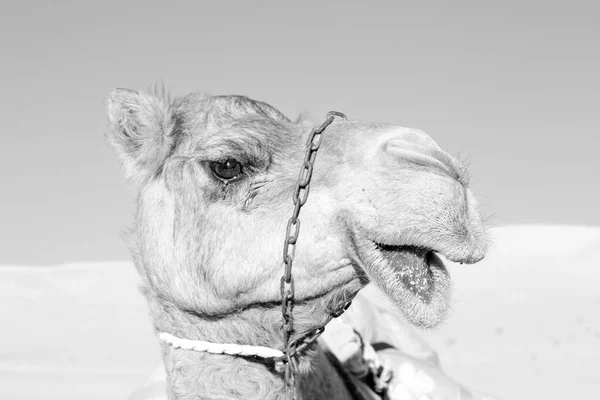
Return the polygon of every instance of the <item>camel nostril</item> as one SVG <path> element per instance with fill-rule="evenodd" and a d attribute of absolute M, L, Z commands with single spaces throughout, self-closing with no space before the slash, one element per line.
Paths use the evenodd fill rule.
<path fill-rule="evenodd" d="M 384 147 L 384 151 L 395 158 L 412 163 L 436 169 L 441 171 L 455 179 L 461 181 L 461 177 L 455 164 L 450 156 L 437 147 L 432 147 L 400 139 L 392 139 L 385 143 Z"/>

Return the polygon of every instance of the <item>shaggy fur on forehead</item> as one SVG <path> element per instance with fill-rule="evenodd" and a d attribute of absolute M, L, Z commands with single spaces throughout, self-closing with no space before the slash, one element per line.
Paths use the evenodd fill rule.
<path fill-rule="evenodd" d="M 234 124 L 237 120 L 252 117 L 256 118 L 260 117 L 272 120 L 289 123 L 291 121 L 276 109 L 265 103 L 253 100 L 243 96 L 210 96 L 204 93 L 193 93 L 182 98 L 176 102 L 177 114 L 182 117 L 183 124 L 183 128 L 188 131 L 197 131 L 201 129 L 210 134 L 228 127 Z"/>
<path fill-rule="evenodd" d="M 177 116 L 181 124 L 180 153 L 192 153 L 204 160 L 222 160 L 231 157 L 255 164 L 267 165 L 270 161 L 273 155 L 277 155 L 281 150 L 289 147 L 298 127 L 276 109 L 264 103 L 252 100 L 243 96 L 216 96 L 210 97 L 204 94 L 198 93 L 183 97 L 177 107 Z"/>

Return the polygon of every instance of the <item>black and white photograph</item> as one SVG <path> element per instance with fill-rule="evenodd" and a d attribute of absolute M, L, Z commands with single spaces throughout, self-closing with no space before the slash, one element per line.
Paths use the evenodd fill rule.
<path fill-rule="evenodd" d="M 0 400 L 553 400 L 600 399 L 600 4 L 591 1 L 447 2 L 371 1 L 50 1 L 5 2 L 0 8 L 0 109 L 3 125 L 0 141 Z"/>

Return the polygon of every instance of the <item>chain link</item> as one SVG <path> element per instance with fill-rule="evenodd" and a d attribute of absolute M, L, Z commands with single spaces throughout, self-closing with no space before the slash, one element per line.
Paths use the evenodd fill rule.
<path fill-rule="evenodd" d="M 298 355 L 316 341 L 325 328 L 323 327 L 310 332 L 305 336 L 292 341 L 291 337 L 294 329 L 293 310 L 295 291 L 292 269 L 300 227 L 299 213 L 302 207 L 306 204 L 310 189 L 310 184 L 317 152 L 321 145 L 323 131 L 338 117 L 345 120 L 346 116 L 340 112 L 330 111 L 322 125 L 312 130 L 307 141 L 305 157 L 302 166 L 293 194 L 294 209 L 286 227 L 286 236 L 283 251 L 283 260 L 285 268 L 281 281 L 280 290 L 282 298 L 283 340 L 285 348 L 285 358 L 281 360 L 285 365 L 286 399 L 295 400 L 295 375 L 297 371 Z"/>

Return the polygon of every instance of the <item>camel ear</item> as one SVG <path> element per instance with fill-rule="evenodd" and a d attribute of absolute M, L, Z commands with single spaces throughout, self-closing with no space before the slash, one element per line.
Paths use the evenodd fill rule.
<path fill-rule="evenodd" d="M 176 121 L 172 107 L 168 99 L 162 96 L 138 92 L 126 89 L 116 89 L 109 95 L 108 104 L 108 117 L 109 131 L 106 137 L 117 153 L 123 164 L 126 177 L 136 184 L 142 184 L 155 175 L 171 152 L 175 143 Z"/>

